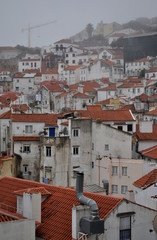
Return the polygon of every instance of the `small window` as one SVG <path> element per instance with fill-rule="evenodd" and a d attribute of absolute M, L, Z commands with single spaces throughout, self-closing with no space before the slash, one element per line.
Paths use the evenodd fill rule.
<path fill-rule="evenodd" d="M 109 151 L 109 145 L 107 144 L 105 144 L 105 151 Z"/>
<path fill-rule="evenodd" d="M 121 130 L 122 132 L 123 128 L 122 126 L 118 126 L 118 128 L 117 126 L 118 130 Z"/>
<path fill-rule="evenodd" d="M 118 175 L 118 166 L 112 166 L 112 175 Z"/>
<path fill-rule="evenodd" d="M 33 67 L 33 63 L 31 63 L 31 67 Z"/>
<path fill-rule="evenodd" d="M 17 83 L 19 83 L 19 79 L 17 79 Z"/>
<path fill-rule="evenodd" d="M 80 133 L 80 129 L 73 129 L 72 132 L 73 137 L 79 137 Z"/>
<path fill-rule="evenodd" d="M 66 54 L 66 57 L 68 57 L 68 54 Z"/>
<path fill-rule="evenodd" d="M 94 143 L 92 143 L 92 150 L 94 150 Z"/>
<path fill-rule="evenodd" d="M 127 130 L 128 132 L 132 132 L 133 128 L 132 124 L 128 124 L 127 126 Z"/>
<path fill-rule="evenodd" d="M 26 153 L 30 153 L 31 152 L 30 145 L 24 145 L 23 148 L 23 152 Z"/>
<path fill-rule="evenodd" d="M 48 147 L 47 145 L 46 150 L 46 157 L 51 157 L 51 147 Z"/>
<path fill-rule="evenodd" d="M 127 167 L 122 167 L 122 176 L 127 176 Z"/>
<path fill-rule="evenodd" d="M 35 61 L 34 66 L 35 68 L 37 65 Z"/>
<path fill-rule="evenodd" d="M 121 194 L 125 194 L 128 190 L 128 186 L 124 185 L 122 185 L 121 188 Z"/>
<path fill-rule="evenodd" d="M 73 155 L 79 155 L 79 146 L 73 146 L 73 147 L 72 151 Z"/>
<path fill-rule="evenodd" d="M 112 185 L 112 193 L 116 193 L 117 195 L 118 191 L 118 185 Z"/>
<path fill-rule="evenodd" d="M 25 128 L 25 132 L 28 133 L 32 133 L 33 131 L 33 126 L 31 125 L 26 125 Z"/>
<path fill-rule="evenodd" d="M 131 240 L 131 217 L 129 216 L 127 217 L 121 217 L 120 220 L 120 240 Z"/>
<path fill-rule="evenodd" d="M 24 164 L 23 167 L 23 173 L 26 174 L 28 173 L 28 164 Z"/>
<path fill-rule="evenodd" d="M 75 64 L 75 60 L 73 60 L 72 63 Z"/>
<path fill-rule="evenodd" d="M 17 92 L 19 92 L 19 87 L 16 87 L 15 90 Z"/>

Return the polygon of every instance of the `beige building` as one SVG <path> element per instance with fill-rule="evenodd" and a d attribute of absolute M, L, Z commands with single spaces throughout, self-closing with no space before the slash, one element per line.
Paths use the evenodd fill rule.
<path fill-rule="evenodd" d="M 103 157 L 101 158 L 97 158 L 95 165 L 95 174 L 97 178 L 96 181 L 97 184 L 103 187 L 103 183 L 107 183 L 107 181 L 109 185 L 108 192 L 109 195 L 113 195 L 119 197 L 126 197 L 127 190 L 128 191 L 133 189 L 132 183 L 139 178 L 143 176 L 143 160 L 141 159 L 135 159 L 119 158 L 115 158 Z"/>

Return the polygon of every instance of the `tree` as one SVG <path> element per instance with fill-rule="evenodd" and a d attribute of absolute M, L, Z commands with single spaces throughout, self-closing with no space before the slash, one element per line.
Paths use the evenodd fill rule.
<path fill-rule="evenodd" d="M 93 31 L 94 29 L 92 24 L 90 23 L 86 26 L 86 30 L 88 34 L 88 38 L 91 38 L 92 36 Z"/>

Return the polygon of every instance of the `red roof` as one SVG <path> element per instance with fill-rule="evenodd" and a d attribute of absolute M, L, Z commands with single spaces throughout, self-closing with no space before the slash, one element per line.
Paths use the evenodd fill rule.
<path fill-rule="evenodd" d="M 44 74 L 58 74 L 58 68 L 53 68 L 51 69 L 45 69 L 47 70 L 42 73 Z"/>
<path fill-rule="evenodd" d="M 149 99 L 148 95 L 147 95 L 143 93 L 140 95 L 135 97 L 135 98 L 140 100 L 142 102 L 148 102 L 148 97 Z"/>
<path fill-rule="evenodd" d="M 107 59 L 103 60 L 102 59 L 103 63 L 105 63 L 106 65 L 113 66 L 115 63 Z"/>
<path fill-rule="evenodd" d="M 145 113 L 145 115 L 156 116 L 157 116 L 157 109 L 155 109 L 150 111 L 149 111 Z"/>
<path fill-rule="evenodd" d="M 75 190 L 73 189 L 62 187 L 57 187 L 52 185 L 35 182 L 21 179 L 17 178 L 4 177 L 0 179 L 0 198 L 1 204 L 5 204 L 16 208 L 16 196 L 13 192 L 29 188 L 36 188 L 43 187 L 51 194 L 46 200 L 42 202 L 41 217 L 41 224 L 37 227 L 36 232 L 37 236 L 44 239 L 55 240 L 53 239 L 72 240 L 72 207 L 81 204 L 77 201 Z M 96 201 L 98 205 L 99 209 L 100 218 L 104 218 L 108 216 L 115 208 L 125 200 L 121 198 L 112 197 L 99 194 L 89 193 L 83 193 L 88 197 Z"/>
<path fill-rule="evenodd" d="M 64 71 L 73 71 L 81 67 L 79 66 L 81 65 L 73 65 L 71 66 L 66 66 L 68 67 L 64 68 Z"/>
<path fill-rule="evenodd" d="M 15 101 L 17 98 L 18 100 L 18 98 L 20 94 L 16 92 L 4 92 L 6 93 L 2 93 L 2 95 L 0 97 L 0 102 L 4 104 L 8 104 L 9 105 L 11 101 Z"/>
<path fill-rule="evenodd" d="M 8 111 L 0 115 L 0 119 L 10 119 L 11 117 L 11 111 Z"/>
<path fill-rule="evenodd" d="M 136 136 L 140 141 L 149 140 L 157 140 L 157 125 L 153 125 L 153 131 L 151 132 L 140 132 L 139 127 L 137 124 Z"/>
<path fill-rule="evenodd" d="M 136 121 L 129 110 L 102 110 L 101 106 L 99 105 L 90 105 L 92 106 L 87 106 L 87 110 L 85 110 L 81 111 L 82 117 L 88 117 L 94 120 L 96 120 L 98 119 L 102 121 L 124 121 L 122 122 L 129 121 Z"/>
<path fill-rule="evenodd" d="M 22 105 L 16 104 L 14 104 L 10 107 L 12 108 L 14 112 L 18 112 L 18 111 L 22 112 L 26 112 L 29 108 L 30 107 L 26 104 L 20 104 Z"/>
<path fill-rule="evenodd" d="M 13 140 L 16 141 L 40 141 L 40 136 L 13 136 Z"/>
<path fill-rule="evenodd" d="M 51 124 L 56 126 L 57 124 L 57 119 L 59 115 L 60 114 L 12 114 L 12 121 L 15 122 L 40 122 L 48 124 L 51 123 Z"/>
<path fill-rule="evenodd" d="M 134 62 L 148 62 L 149 61 L 148 58 L 140 58 L 142 59 L 138 59 Z"/>
<path fill-rule="evenodd" d="M 63 92 L 64 91 L 62 87 L 61 88 L 60 83 L 55 81 L 56 82 L 46 82 L 48 81 L 41 83 L 41 87 L 44 86 L 51 92 Z"/>
<path fill-rule="evenodd" d="M 3 222 L 16 221 L 20 219 L 24 219 L 26 218 L 20 215 L 21 214 L 14 213 L 10 211 L 7 211 L 1 208 L 0 209 L 0 222 Z"/>
<path fill-rule="evenodd" d="M 141 83 L 141 79 L 137 77 L 130 77 L 128 78 L 123 80 L 123 83 Z"/>
<path fill-rule="evenodd" d="M 52 194 L 43 187 L 37 187 L 33 188 L 29 188 L 16 191 L 13 192 L 17 195 L 23 195 L 23 193 L 27 193 L 31 194 L 36 193 L 41 193 L 42 196 L 49 195 L 50 195 Z"/>
<path fill-rule="evenodd" d="M 135 83 L 137 84 L 133 83 L 123 83 L 123 84 L 117 87 L 118 88 L 135 88 L 144 87 L 144 84 L 142 83 Z"/>
<path fill-rule="evenodd" d="M 85 94 L 79 92 L 77 93 L 72 97 L 75 98 L 80 98 L 87 99 L 91 98 L 91 97 Z"/>
<path fill-rule="evenodd" d="M 98 91 L 116 91 L 116 84 L 114 84 L 107 86 L 108 87 L 98 89 Z"/>
<path fill-rule="evenodd" d="M 151 147 L 144 150 L 140 152 L 141 154 L 142 155 L 147 157 L 150 158 L 157 160 L 157 145 L 152 147 Z"/>
<path fill-rule="evenodd" d="M 119 109 L 124 110 L 130 110 L 135 113 L 136 111 L 134 105 L 135 104 L 128 104 L 130 105 L 125 105 L 121 108 Z"/>
<path fill-rule="evenodd" d="M 156 182 L 157 182 L 157 169 L 153 169 L 152 171 L 140 178 L 136 181 L 133 183 L 133 185 L 139 188 L 146 188 L 150 186 Z"/>

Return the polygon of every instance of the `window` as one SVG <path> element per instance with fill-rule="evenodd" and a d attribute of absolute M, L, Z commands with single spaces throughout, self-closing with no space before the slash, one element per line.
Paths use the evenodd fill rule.
<path fill-rule="evenodd" d="M 121 217 L 120 220 L 120 240 L 131 240 L 131 217 L 129 216 L 127 217 Z"/>
<path fill-rule="evenodd" d="M 75 57 L 75 54 L 73 52 L 72 56 Z"/>
<path fill-rule="evenodd" d="M 28 133 L 32 133 L 33 131 L 33 126 L 31 125 L 26 125 L 25 128 L 25 132 Z"/>
<path fill-rule="evenodd" d="M 52 167 L 46 166 L 45 167 L 45 177 L 48 181 L 48 184 L 51 179 L 52 181 Z"/>
<path fill-rule="evenodd" d="M 35 61 L 34 66 L 35 68 L 37 65 Z"/>
<path fill-rule="evenodd" d="M 28 173 L 28 166 L 29 165 L 25 164 L 23 166 L 23 173 L 26 174 Z"/>
<path fill-rule="evenodd" d="M 118 185 L 112 185 L 112 193 L 118 193 Z"/>
<path fill-rule="evenodd" d="M 17 83 L 19 83 L 19 79 L 17 79 Z"/>
<path fill-rule="evenodd" d="M 29 82 L 31 82 L 31 79 L 29 79 Z"/>
<path fill-rule="evenodd" d="M 112 175 L 118 175 L 118 166 L 112 166 Z"/>
<path fill-rule="evenodd" d="M 46 157 L 51 157 L 51 147 L 47 146 L 46 149 Z"/>
<path fill-rule="evenodd" d="M 66 57 L 68 57 L 68 54 L 66 54 Z"/>
<path fill-rule="evenodd" d="M 79 155 L 79 146 L 73 146 L 73 147 L 72 151 L 73 155 Z"/>
<path fill-rule="evenodd" d="M 128 132 L 132 132 L 133 130 L 132 124 L 128 124 L 127 126 L 127 130 Z"/>
<path fill-rule="evenodd" d="M 121 188 L 121 194 L 125 194 L 128 190 L 128 186 L 124 185 L 122 185 Z"/>
<path fill-rule="evenodd" d="M 94 143 L 92 143 L 92 150 L 94 150 Z"/>
<path fill-rule="evenodd" d="M 19 87 L 16 87 L 15 91 L 18 92 L 19 92 Z"/>
<path fill-rule="evenodd" d="M 73 60 L 72 63 L 75 64 L 75 60 Z"/>
<path fill-rule="evenodd" d="M 72 129 L 72 133 L 73 137 L 79 137 L 80 133 L 80 129 Z"/>
<path fill-rule="evenodd" d="M 127 167 L 122 167 L 122 176 L 127 176 Z"/>
<path fill-rule="evenodd" d="M 109 145 L 107 144 L 105 144 L 105 151 L 109 151 Z"/>
<path fill-rule="evenodd" d="M 24 145 L 23 148 L 23 152 L 26 153 L 30 153 L 31 151 L 30 145 Z"/>
<path fill-rule="evenodd" d="M 118 128 L 117 126 L 118 130 L 121 130 L 122 132 L 123 128 L 122 126 L 118 126 Z"/>

